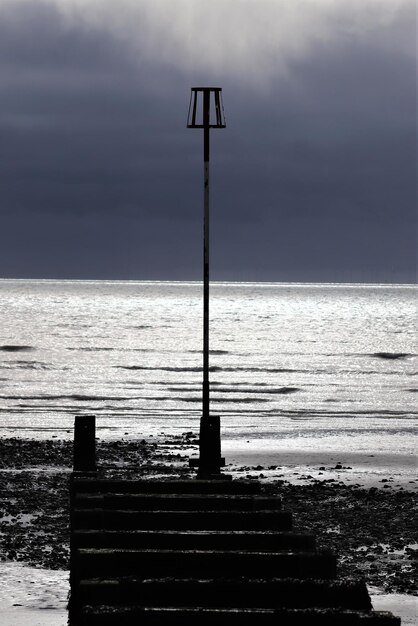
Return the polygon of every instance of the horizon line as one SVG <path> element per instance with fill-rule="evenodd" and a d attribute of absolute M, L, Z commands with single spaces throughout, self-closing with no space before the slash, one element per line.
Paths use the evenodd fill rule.
<path fill-rule="evenodd" d="M 285 285 L 302 286 L 306 285 L 317 286 L 335 285 L 344 286 L 387 286 L 414 287 L 418 286 L 417 282 L 382 282 L 350 281 L 292 281 L 280 280 L 276 281 L 268 280 L 250 280 L 246 281 L 238 280 L 209 280 L 212 285 L 235 285 Z M 0 282 L 10 282 L 14 281 L 25 282 L 48 282 L 55 283 L 59 282 L 78 283 L 125 283 L 148 284 L 180 284 L 203 285 L 203 280 L 173 279 L 126 279 L 104 278 L 27 278 L 22 278 L 0 277 Z"/>

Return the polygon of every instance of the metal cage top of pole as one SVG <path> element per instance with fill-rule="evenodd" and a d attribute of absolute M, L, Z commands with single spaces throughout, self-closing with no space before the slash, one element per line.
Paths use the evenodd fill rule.
<path fill-rule="evenodd" d="M 205 128 L 206 126 L 203 113 L 204 109 L 203 104 L 205 94 L 209 94 L 209 128 L 225 128 L 226 126 L 222 96 L 222 88 L 216 87 L 192 87 L 191 92 L 187 123 L 187 128 Z"/>

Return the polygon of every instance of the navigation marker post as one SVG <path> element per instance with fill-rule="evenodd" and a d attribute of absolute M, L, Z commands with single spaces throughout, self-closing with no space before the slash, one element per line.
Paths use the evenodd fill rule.
<path fill-rule="evenodd" d="M 220 468 L 226 463 L 221 456 L 220 423 L 219 416 L 210 415 L 209 357 L 209 171 L 210 149 L 209 132 L 211 128 L 226 128 L 222 100 L 222 89 L 218 87 L 193 87 L 191 91 L 187 127 L 203 129 L 204 135 L 203 155 L 204 159 L 204 227 L 203 250 L 203 376 L 202 399 L 202 411 L 200 427 L 199 459 L 190 459 L 190 466 L 198 466 L 198 478 L 216 477 L 220 475 Z"/>

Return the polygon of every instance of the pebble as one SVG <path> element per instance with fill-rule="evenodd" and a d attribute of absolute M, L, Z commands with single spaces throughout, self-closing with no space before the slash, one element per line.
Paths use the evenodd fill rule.
<path fill-rule="evenodd" d="M 319 546 L 339 553 L 339 575 L 365 576 L 369 584 L 394 592 L 411 592 L 415 581 L 411 568 L 414 553 L 404 550 L 406 546 L 414 543 L 414 530 L 411 515 L 413 496 L 411 492 L 391 489 L 386 478 L 386 489 L 374 487 L 367 489 L 344 485 L 334 479 L 320 480 L 308 485 L 291 485 L 274 474 L 275 480 L 268 487 L 281 496 L 287 509 L 293 512 L 296 531 L 316 534 Z M 45 465 L 45 459 L 52 466 L 57 466 L 57 474 L 28 472 L 0 474 L 0 491 L 4 501 L 0 508 L 0 560 L 11 558 L 54 569 L 68 569 L 68 512 L 65 508 L 69 473 L 61 471 L 63 466 L 72 467 L 72 442 L 62 441 L 35 442 L 27 440 L 0 440 L 0 463 L 3 467 Z M 167 467 L 180 447 L 193 445 L 186 436 L 174 439 L 165 434 L 168 442 L 163 454 L 160 446 L 147 440 L 115 442 L 111 445 L 98 440 L 97 445 L 99 464 L 111 468 L 112 464 L 124 457 L 131 463 L 140 464 L 142 459 L 148 463 L 156 461 Z M 264 479 L 264 474 L 254 475 L 254 467 L 246 467 L 247 479 Z M 24 512 L 33 516 L 25 526 L 20 516 Z M 390 555 L 384 553 L 381 544 L 388 544 Z M 185 463 L 177 458 L 175 471 Z M 338 533 L 326 532 L 332 528 L 340 528 Z M 397 555 L 394 550 L 404 551 Z"/>

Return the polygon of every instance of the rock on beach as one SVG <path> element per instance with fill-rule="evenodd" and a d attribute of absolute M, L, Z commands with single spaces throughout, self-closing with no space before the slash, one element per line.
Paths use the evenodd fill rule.
<path fill-rule="evenodd" d="M 405 490 L 387 489 L 374 487 L 369 489 L 346 485 L 337 481 L 312 479 L 310 484 L 291 484 L 279 478 L 280 467 L 264 468 L 258 465 L 254 477 L 261 480 L 265 491 L 282 495 L 284 507 L 292 511 L 296 531 L 315 534 L 320 547 L 333 550 L 338 556 L 340 575 L 364 576 L 369 585 L 391 593 L 413 593 L 417 586 L 416 558 L 417 550 L 414 522 L 415 493 Z M 69 569 L 69 479 L 72 466 L 73 450 L 72 442 L 56 440 L 38 441 L 13 438 L 0 440 L 0 558 L 4 561 L 17 561 L 50 569 Z M 190 451 L 198 440 L 189 432 L 180 436 L 172 437 L 166 434 L 160 439 L 107 441 L 97 441 L 98 466 L 103 475 L 124 477 L 191 475 L 184 450 Z M 261 479 L 259 474 L 268 469 L 268 480 Z"/>

